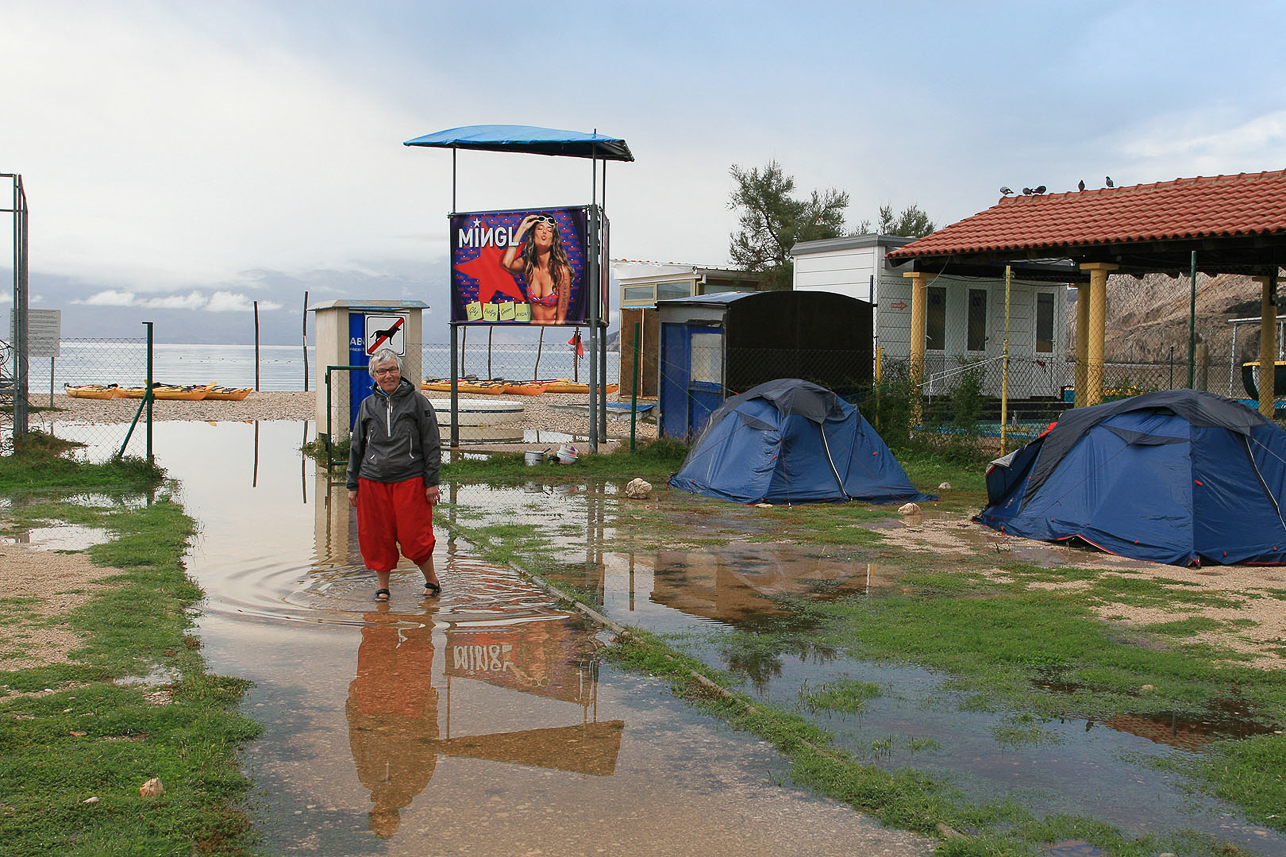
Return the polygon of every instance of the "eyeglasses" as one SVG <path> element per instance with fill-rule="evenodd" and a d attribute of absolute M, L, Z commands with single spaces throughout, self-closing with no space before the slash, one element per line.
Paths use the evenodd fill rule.
<path fill-rule="evenodd" d="M 397 366 L 387 368 L 377 368 L 374 373 L 375 376 L 383 376 L 401 373 Z"/>

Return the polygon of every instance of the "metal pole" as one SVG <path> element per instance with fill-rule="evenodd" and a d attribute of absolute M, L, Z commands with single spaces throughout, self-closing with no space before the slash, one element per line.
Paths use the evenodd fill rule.
<path fill-rule="evenodd" d="M 1187 386 L 1189 390 L 1194 388 L 1195 372 L 1195 313 L 1196 293 L 1197 255 L 1195 249 L 1191 253 L 1190 284 L 1190 314 L 1189 337 L 1188 380 Z"/>
<path fill-rule="evenodd" d="M 144 394 L 146 407 L 146 459 L 149 463 L 153 462 L 153 383 L 154 327 L 154 322 L 144 322 L 146 329 L 146 385 Z"/>
<path fill-rule="evenodd" d="M 255 347 L 255 388 L 256 392 L 260 390 L 260 329 L 257 300 L 253 301 L 254 321 Z"/>
<path fill-rule="evenodd" d="M 17 174 L 14 178 L 14 244 L 16 289 L 15 293 L 14 346 L 15 353 L 14 372 L 14 415 L 13 432 L 15 440 L 24 438 L 28 430 L 28 396 L 29 392 L 28 359 L 29 320 L 28 315 L 28 212 L 21 176 Z"/>
<path fill-rule="evenodd" d="M 607 438 L 607 329 L 610 317 L 610 258 L 603 258 L 610 256 L 610 237 L 607 233 L 608 228 L 605 213 L 607 174 L 607 160 L 602 163 L 602 183 L 600 216 L 601 220 L 602 240 L 600 250 L 600 264 L 599 281 L 596 285 L 600 295 L 600 314 L 603 318 L 602 340 L 600 354 L 601 397 L 600 402 L 600 437 Z M 603 289 L 603 284 L 608 284 L 609 288 Z"/>
<path fill-rule="evenodd" d="M 459 416 L 458 366 L 457 349 L 459 336 L 456 322 L 451 322 L 449 326 L 450 334 L 450 364 L 451 384 L 450 397 L 451 419 L 450 446 L 453 450 L 458 447 L 460 442 L 459 427 Z"/>
<path fill-rule="evenodd" d="M 308 392 L 309 388 L 309 375 L 308 360 L 307 337 L 307 318 L 308 290 L 304 292 L 302 323 L 302 345 L 304 365 L 304 384 L 303 388 L 304 392 Z"/>
<path fill-rule="evenodd" d="M 1005 321 L 1003 345 L 1002 378 L 1001 407 L 1001 453 L 1003 457 L 1007 452 L 1007 435 L 1009 372 L 1009 342 L 1012 266 L 1006 264 L 1005 275 Z"/>
<path fill-rule="evenodd" d="M 641 354 L 641 322 L 635 322 L 634 327 L 633 358 L 632 365 L 635 369 L 632 373 L 630 448 L 631 454 L 635 449 L 638 390 L 638 380 L 639 376 L 638 367 Z"/>
<path fill-rule="evenodd" d="M 591 204 L 588 213 L 588 221 L 590 258 L 587 267 L 586 286 L 588 290 L 590 314 L 589 400 L 588 404 L 589 426 L 589 441 L 590 451 L 598 452 L 598 380 L 597 362 L 599 297 L 599 287 L 597 273 L 599 259 L 597 217 L 597 162 L 595 149 L 592 153 L 592 181 Z"/>

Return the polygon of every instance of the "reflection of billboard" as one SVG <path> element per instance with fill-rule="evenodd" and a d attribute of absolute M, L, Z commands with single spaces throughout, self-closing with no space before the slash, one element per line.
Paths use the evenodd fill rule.
<path fill-rule="evenodd" d="M 587 257 L 587 210 L 583 207 L 555 209 L 531 209 L 453 214 L 450 218 L 452 281 L 452 321 L 458 323 L 583 325 L 589 314 L 588 290 L 584 288 Z"/>
<path fill-rule="evenodd" d="M 447 675 L 456 678 L 471 678 L 519 691 L 572 702 L 583 702 L 589 697 L 595 679 L 592 655 L 598 644 L 587 631 L 583 620 L 577 615 L 559 614 L 539 617 L 511 625 L 454 623 L 447 630 Z"/>

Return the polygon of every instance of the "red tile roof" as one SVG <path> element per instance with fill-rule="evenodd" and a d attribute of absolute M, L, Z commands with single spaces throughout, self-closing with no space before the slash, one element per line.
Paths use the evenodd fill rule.
<path fill-rule="evenodd" d="M 986 253 L 1046 254 L 1051 258 L 1064 256 L 1067 248 L 1135 242 L 1261 235 L 1286 235 L 1286 170 L 1250 174 L 1179 179 L 1169 182 L 1057 194 L 1005 197 L 990 208 L 886 254 L 891 259 Z"/>

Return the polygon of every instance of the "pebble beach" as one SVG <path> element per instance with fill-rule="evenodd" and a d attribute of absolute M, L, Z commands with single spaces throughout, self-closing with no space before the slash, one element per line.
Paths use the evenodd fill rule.
<path fill-rule="evenodd" d="M 316 419 L 318 392 L 252 392 L 243 401 L 182 401 L 156 400 L 153 404 L 153 421 L 188 421 L 300 421 Z M 545 393 L 537 396 L 487 396 L 488 400 L 517 402 L 523 405 L 521 420 L 514 426 L 522 429 L 568 433 L 581 437 L 588 435 L 588 415 L 557 410 L 556 406 L 587 405 L 587 397 L 582 394 L 561 394 Z M 98 424 L 129 423 L 139 408 L 139 399 L 117 398 L 100 400 L 69 397 L 60 393 L 52 397 L 56 421 Z M 607 439 L 629 439 L 630 419 L 608 418 L 607 423 Z M 656 437 L 655 420 L 639 419 L 636 425 L 636 438 L 647 441 Z M 528 448 L 546 448 L 549 442 L 533 444 L 518 443 L 505 445 L 487 444 L 487 448 L 511 448 L 518 451 Z M 37 395 L 32 397 L 33 406 L 43 408 L 49 404 L 48 397 Z M 47 411 L 32 413 L 32 424 L 46 420 Z M 448 393 L 425 394 L 436 400 L 448 398 Z M 608 402 L 618 402 L 618 395 L 608 395 Z"/>

